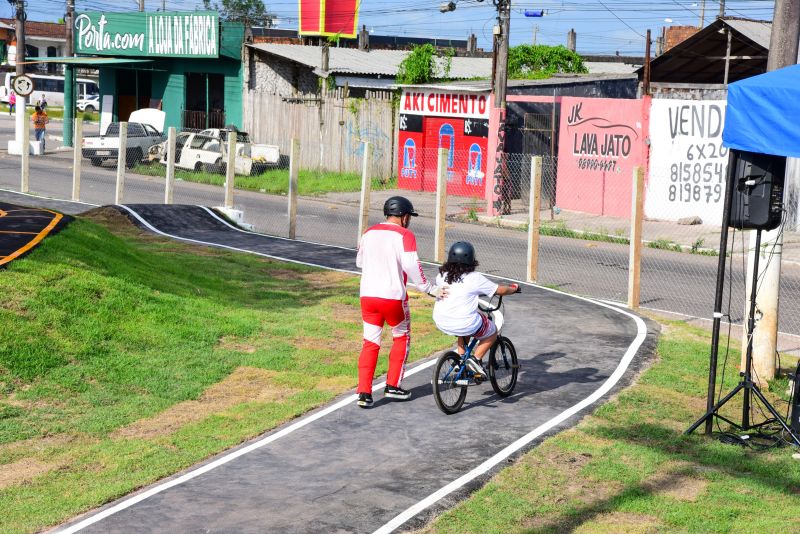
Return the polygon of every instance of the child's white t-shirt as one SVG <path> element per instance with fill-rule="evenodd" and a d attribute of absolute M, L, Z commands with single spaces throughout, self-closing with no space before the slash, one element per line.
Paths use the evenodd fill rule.
<path fill-rule="evenodd" d="M 482 320 L 478 311 L 479 296 L 485 296 L 491 298 L 497 290 L 498 284 L 493 283 L 480 273 L 472 272 L 463 275 L 459 281 L 449 284 L 446 298 L 438 298 L 434 306 L 433 317 L 435 324 L 441 331 L 449 335 L 462 336 L 468 336 L 474 334 L 482 324 Z M 438 274 L 436 281 L 437 285 L 445 285 L 445 276 Z"/>

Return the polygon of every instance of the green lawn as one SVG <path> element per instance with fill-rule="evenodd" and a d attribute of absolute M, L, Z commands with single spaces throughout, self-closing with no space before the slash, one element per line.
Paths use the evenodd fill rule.
<path fill-rule="evenodd" d="M 313 196 L 333 192 L 350 192 L 361 191 L 361 175 L 353 173 L 341 173 L 307 170 L 300 170 L 298 177 L 298 194 L 306 196 Z M 253 176 L 235 176 L 235 188 L 240 189 L 275 194 L 288 194 L 289 173 L 287 169 L 270 169 L 259 175 Z M 176 179 L 192 182 L 222 186 L 225 182 L 225 176 L 219 173 L 199 172 L 176 169 Z M 166 173 L 166 167 L 159 163 L 152 163 L 148 165 L 137 165 L 131 172 L 144 175 L 165 177 Z M 396 188 L 396 178 L 385 182 L 378 178 L 372 178 L 372 186 L 373 190 L 391 189 Z"/>
<path fill-rule="evenodd" d="M 436 519 L 423 532 L 464 533 L 500 533 L 577 532 L 581 533 L 656 532 L 797 532 L 800 525 L 800 462 L 791 456 L 797 449 L 786 448 L 761 451 L 723 444 L 698 434 L 687 437 L 681 433 L 704 412 L 709 348 L 708 333 L 679 322 L 665 322 L 658 346 L 659 359 L 638 381 L 575 428 L 551 438 L 497 475 L 472 497 Z M 739 352 L 732 351 L 726 375 L 725 392 L 738 381 Z M 723 412 L 734 421 L 741 420 L 741 395 Z M 785 411 L 786 403 L 776 400 L 779 411 Z"/>
<path fill-rule="evenodd" d="M 76 109 L 75 114 L 75 118 L 83 118 L 84 121 L 99 122 L 100 112 L 82 112 Z M 49 118 L 54 119 L 59 119 L 63 118 L 64 111 L 63 108 L 52 107 L 48 106 L 46 112 Z M 9 108 L 7 104 L 0 104 L 0 114 L 8 114 Z M 26 114 L 29 116 L 33 114 L 34 108 L 31 104 L 26 107 Z"/>
<path fill-rule="evenodd" d="M 31 254 L 0 272 L 0 509 L 0 532 L 32 532 L 51 526 L 180 470 L 317 407 L 355 386 L 362 330 L 356 276 L 280 263 L 249 255 L 187 245 L 141 234 L 113 210 L 105 209 L 88 219 L 78 219 Z M 416 294 L 412 306 L 415 334 L 414 356 L 418 359 L 450 344 L 451 340 L 437 331 L 430 320 L 432 299 Z M 377 373 L 385 372 L 385 357 Z"/>

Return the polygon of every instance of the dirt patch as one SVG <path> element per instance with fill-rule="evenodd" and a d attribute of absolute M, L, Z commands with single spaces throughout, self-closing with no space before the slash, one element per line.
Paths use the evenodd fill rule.
<path fill-rule="evenodd" d="M 641 514 L 617 512 L 599 514 L 592 520 L 580 526 L 573 531 L 576 534 L 597 534 L 601 533 L 616 534 L 646 534 L 660 532 L 661 525 L 658 519 L 652 516 Z"/>
<path fill-rule="evenodd" d="M 223 336 L 218 342 L 216 348 L 218 350 L 228 350 L 248 354 L 252 354 L 256 352 L 256 347 L 251 344 L 241 341 L 237 336 Z"/>
<path fill-rule="evenodd" d="M 49 464 L 30 458 L 25 458 L 8 464 L 0 465 L 0 490 L 28 482 L 37 477 L 59 468 L 59 464 Z"/>
<path fill-rule="evenodd" d="M 213 414 L 246 402 L 273 402 L 282 400 L 298 390 L 283 387 L 273 382 L 277 372 L 248 367 L 240 367 L 222 381 L 212 386 L 197 400 L 182 402 L 151 418 L 141 420 L 115 431 L 111 438 L 133 438 L 148 439 L 171 434 L 188 424 L 200 421 Z"/>
<path fill-rule="evenodd" d="M 149 236 L 153 234 L 147 234 L 142 230 L 131 222 L 128 218 L 117 210 L 111 207 L 106 206 L 93 209 L 82 214 L 81 218 L 85 219 L 103 226 L 114 233 L 124 235 Z"/>
<path fill-rule="evenodd" d="M 337 322 L 343 322 L 357 324 L 361 324 L 362 321 L 360 308 L 339 303 L 333 303 L 331 307 L 333 316 Z"/>
<path fill-rule="evenodd" d="M 690 464 L 672 464 L 663 471 L 658 473 L 644 482 L 642 485 L 642 489 L 650 493 L 668 496 L 677 500 L 688 502 L 695 502 L 703 493 L 708 485 L 707 480 L 697 475 Z"/>
<path fill-rule="evenodd" d="M 325 271 L 321 272 L 305 273 L 299 274 L 295 273 L 295 275 L 315 289 L 328 289 L 337 288 L 344 282 L 353 278 L 352 274 L 335 271 Z"/>

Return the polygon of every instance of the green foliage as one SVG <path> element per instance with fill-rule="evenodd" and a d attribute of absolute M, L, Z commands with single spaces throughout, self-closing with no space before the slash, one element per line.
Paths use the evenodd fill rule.
<path fill-rule="evenodd" d="M 427 83 L 436 78 L 448 79 L 455 51 L 451 48 L 440 53 L 431 43 L 413 47 L 410 54 L 401 62 L 396 79 L 397 84 L 414 84 Z"/>
<path fill-rule="evenodd" d="M 519 45 L 510 48 L 508 63 L 508 79 L 534 79 L 547 78 L 557 73 L 584 73 L 588 72 L 584 65 L 581 57 L 576 53 L 569 50 L 563 46 L 531 45 Z"/>
<path fill-rule="evenodd" d="M 241 22 L 248 26 L 262 26 L 271 27 L 275 16 L 274 14 L 267 11 L 262 0 L 221 0 L 221 4 L 210 0 L 203 0 L 203 5 L 206 10 L 213 10 L 218 11 L 222 20 L 236 22 Z"/>

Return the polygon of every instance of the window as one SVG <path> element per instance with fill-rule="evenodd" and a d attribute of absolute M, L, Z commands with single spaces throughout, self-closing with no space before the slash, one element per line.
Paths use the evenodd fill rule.
<path fill-rule="evenodd" d="M 176 138 L 176 146 L 179 147 L 183 147 L 186 143 L 190 135 L 191 134 L 185 133 L 181 133 L 183 134 L 179 134 Z"/>
<path fill-rule="evenodd" d="M 143 126 L 145 130 L 147 135 L 152 136 L 160 136 L 160 133 L 151 125 L 147 124 L 143 124 Z"/>
<path fill-rule="evenodd" d="M 211 138 L 199 135 L 194 137 L 191 143 L 190 148 L 195 149 L 202 149 L 207 142 Z"/>
<path fill-rule="evenodd" d="M 146 135 L 145 130 L 142 124 L 138 123 L 129 123 L 128 128 L 128 137 L 142 137 Z"/>

